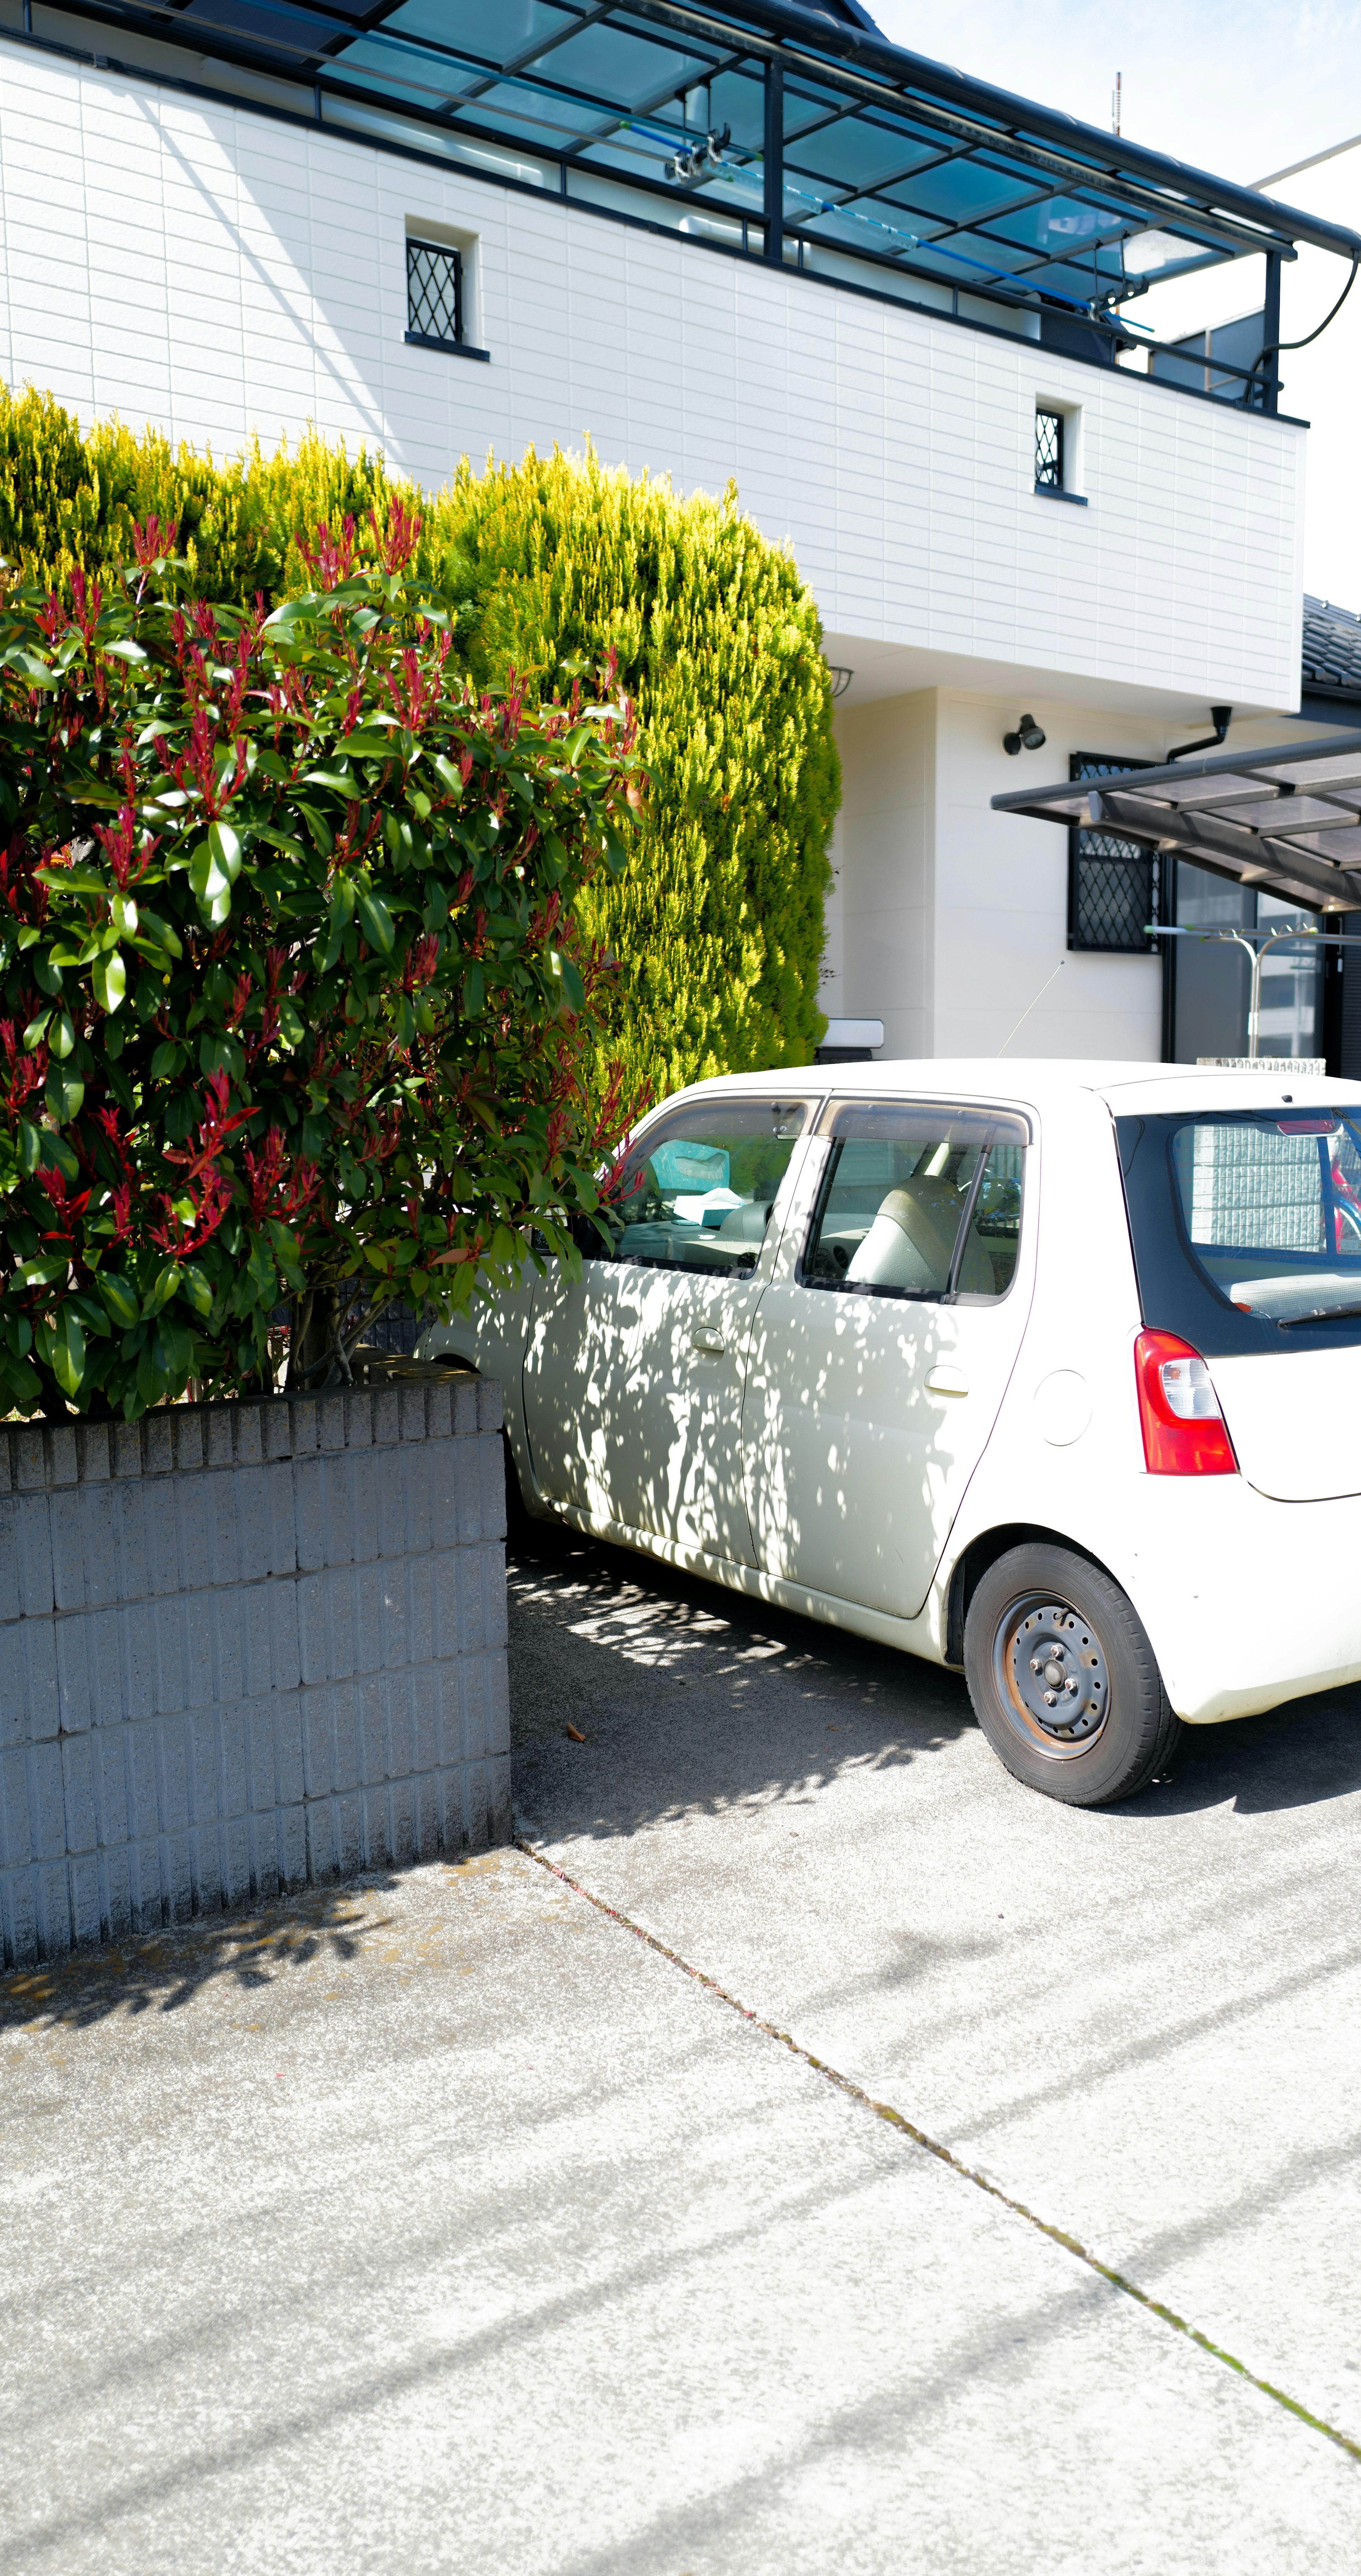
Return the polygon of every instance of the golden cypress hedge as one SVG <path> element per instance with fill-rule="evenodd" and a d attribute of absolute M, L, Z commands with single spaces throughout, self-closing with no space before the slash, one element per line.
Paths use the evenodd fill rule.
<path fill-rule="evenodd" d="M 807 1063 L 825 1024 L 817 1006 L 829 837 L 841 786 L 817 610 L 792 558 L 742 517 L 735 492 L 678 499 L 669 484 L 605 469 L 591 451 L 472 471 L 466 462 L 435 497 L 390 479 L 382 458 L 308 435 L 268 458 L 257 443 L 225 466 L 148 430 L 139 437 L 117 422 L 83 431 L 48 394 L 0 394 L 0 552 L 30 578 L 61 584 L 76 562 L 91 571 L 129 559 L 134 521 L 176 522 L 194 593 L 229 600 L 284 596 L 309 586 L 295 536 L 402 497 L 424 520 L 417 568 L 440 579 L 459 601 L 459 650 L 479 679 L 502 682 L 511 667 L 551 692 L 565 662 L 593 667 L 614 648 L 620 686 L 637 702 L 650 791 L 627 876 L 592 885 L 579 907 L 580 924 L 623 965 L 601 1053 L 622 1058 L 627 1083 L 656 1095 L 714 1072 Z"/>

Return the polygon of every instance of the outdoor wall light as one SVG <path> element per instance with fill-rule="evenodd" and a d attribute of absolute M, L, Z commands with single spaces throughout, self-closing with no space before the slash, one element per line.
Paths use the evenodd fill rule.
<path fill-rule="evenodd" d="M 1010 756 L 1016 756 L 1024 749 L 1034 751 L 1044 747 L 1046 736 L 1031 714 L 1025 713 L 1021 716 L 1018 730 L 1003 735 L 1003 749 Z"/>

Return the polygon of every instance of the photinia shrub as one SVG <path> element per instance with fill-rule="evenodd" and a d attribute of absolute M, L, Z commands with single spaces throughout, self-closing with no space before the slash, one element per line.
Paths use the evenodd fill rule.
<path fill-rule="evenodd" d="M 324 1381 L 393 1298 L 466 1305 L 478 1279 L 513 1275 L 538 1243 L 572 1261 L 570 1225 L 598 1205 L 595 1173 L 628 1121 L 618 1078 L 587 1080 L 612 964 L 574 934 L 573 904 L 598 867 L 623 871 L 629 799 L 638 800 L 633 714 L 606 671 L 589 701 L 576 673 L 567 703 L 528 704 L 518 687 L 477 695 L 455 669 L 448 606 L 411 570 L 420 525 L 396 502 L 359 544 L 351 520 L 305 550 L 314 588 L 273 610 L 176 599 L 175 530 L 149 520 L 117 582 L 72 576 L 67 595 L 11 589 L 0 607 L 0 1410 L 136 1414 L 181 1394 Z M 288 1307 L 287 1357 L 270 1319 Z"/>

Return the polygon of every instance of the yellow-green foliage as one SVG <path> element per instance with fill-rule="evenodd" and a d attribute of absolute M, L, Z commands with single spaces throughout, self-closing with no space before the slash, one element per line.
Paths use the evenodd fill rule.
<path fill-rule="evenodd" d="M 680 500 L 668 486 L 557 452 L 474 475 L 465 464 L 436 507 L 439 536 L 470 582 L 478 606 L 473 645 L 487 675 L 501 681 L 509 666 L 551 689 L 563 656 L 618 654 L 620 683 L 637 702 L 651 791 L 635 857 L 622 883 L 591 887 L 579 915 L 626 966 L 610 1035 L 630 1074 L 661 1094 L 682 1082 L 722 1071 L 808 1062 L 825 1025 L 817 999 L 828 869 L 826 850 L 841 785 L 816 607 L 789 553 L 770 544 L 740 512 L 735 491 Z"/>
<path fill-rule="evenodd" d="M 388 477 L 383 459 L 308 435 L 267 458 L 257 442 L 228 464 L 112 422 L 84 433 L 48 394 L 0 392 L 0 553 L 31 579 L 61 583 L 75 562 L 98 574 L 130 558 L 132 521 L 176 522 L 195 593 L 236 601 L 308 588 L 295 532 L 385 511 L 394 492 L 424 517 L 418 569 L 439 576 L 459 600 L 458 645 L 479 678 L 501 681 L 511 666 L 550 695 L 568 658 L 593 666 L 614 646 L 621 685 L 638 703 L 650 794 L 626 879 L 591 886 L 581 924 L 622 962 L 604 1053 L 622 1058 L 628 1085 L 657 1095 L 714 1072 L 807 1062 L 824 1025 L 817 1003 L 829 834 L 839 799 L 839 773 L 816 607 L 792 560 L 740 514 L 735 491 L 680 500 L 667 484 L 604 469 L 591 451 L 472 471 L 465 461 L 451 485 L 432 498 Z"/>

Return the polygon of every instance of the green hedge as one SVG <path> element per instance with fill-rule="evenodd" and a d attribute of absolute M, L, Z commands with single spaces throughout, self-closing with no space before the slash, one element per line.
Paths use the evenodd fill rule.
<path fill-rule="evenodd" d="M 825 1024 L 817 1006 L 829 837 L 841 786 L 816 607 L 788 552 L 769 543 L 740 512 L 735 492 L 678 499 L 669 485 L 606 470 L 591 452 L 460 472 L 437 496 L 391 481 L 380 458 L 328 445 L 314 434 L 268 458 L 256 443 L 227 465 L 110 423 L 87 434 L 46 394 L 0 395 L 0 551 L 31 578 L 60 582 L 76 561 L 95 572 L 130 556 L 134 521 L 173 522 L 202 595 L 243 602 L 299 593 L 309 583 L 295 535 L 404 499 L 424 520 L 416 565 L 454 598 L 459 655 L 484 684 L 504 685 L 512 671 L 552 689 L 564 659 L 593 666 L 614 648 L 620 685 L 637 703 L 649 790 L 644 824 L 626 880 L 594 883 L 578 908 L 578 927 L 623 962 L 599 1064 L 621 1056 L 627 1081 L 657 1095 L 713 1072 L 807 1062 Z"/>

